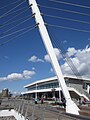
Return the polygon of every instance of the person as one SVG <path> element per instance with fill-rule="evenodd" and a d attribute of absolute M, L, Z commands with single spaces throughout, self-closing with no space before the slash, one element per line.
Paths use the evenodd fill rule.
<path fill-rule="evenodd" d="M 57 100 L 55 96 L 53 96 L 53 99 L 56 105 L 57 101 Z"/>
<path fill-rule="evenodd" d="M 41 103 L 42 105 L 44 101 L 44 97 L 42 95 L 41 99 Z"/>
<path fill-rule="evenodd" d="M 61 100 L 64 107 L 65 109 L 66 107 L 66 102 L 65 98 L 62 98 Z"/>
<path fill-rule="evenodd" d="M 0 106 L 2 102 L 2 99 L 0 99 Z"/>
<path fill-rule="evenodd" d="M 79 104 L 81 107 L 82 104 L 81 97 L 79 97 Z"/>
<path fill-rule="evenodd" d="M 85 105 L 87 100 L 86 99 L 85 97 L 82 103 Z"/>
<path fill-rule="evenodd" d="M 35 104 L 37 104 L 37 98 L 35 98 Z"/>

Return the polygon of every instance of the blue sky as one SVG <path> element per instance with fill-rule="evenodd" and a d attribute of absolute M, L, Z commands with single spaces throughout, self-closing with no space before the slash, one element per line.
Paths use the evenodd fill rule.
<path fill-rule="evenodd" d="M 0 3 L 0 56 L 0 89 L 7 88 L 12 92 L 19 92 L 24 91 L 24 90 L 23 86 L 28 84 L 34 81 L 54 76 L 55 75 L 52 69 L 49 58 L 46 51 L 39 33 L 38 28 L 36 28 L 14 39 L 13 39 L 14 36 L 15 37 L 29 29 L 24 30 L 21 32 L 16 33 L 12 35 L 8 35 L 19 30 L 30 26 L 35 25 L 35 23 L 34 18 L 28 20 L 22 24 L 19 24 L 29 18 L 28 16 L 31 15 L 31 9 L 28 9 L 28 1 L 20 0 L 9 0 L 5 1 L 1 0 Z M 51 0 L 37 0 L 37 3 L 41 5 L 39 6 L 41 13 L 44 13 L 43 17 L 45 22 L 52 25 L 62 26 L 71 28 L 85 30 L 81 32 L 73 30 L 64 29 L 62 28 L 52 27 L 48 25 L 48 30 L 51 31 L 62 47 L 63 50 L 64 48 L 65 53 L 67 53 L 82 76 L 90 78 L 90 28 L 90 8 L 79 7 L 77 6 L 60 3 L 61 2 L 60 1 L 70 3 L 77 4 L 85 6 L 90 6 L 90 1 L 88 0 L 73 0 L 75 1 L 70 0 L 55 0 L 55 1 Z M 65 61 L 63 61 L 61 54 L 57 47 L 54 43 L 52 38 L 52 41 L 55 51 L 56 54 L 62 69 L 63 73 L 67 75 L 72 73 L 70 69 Z M 87 22 L 87 23 L 74 22 L 67 20 L 54 18 L 50 17 L 50 15 L 55 16 L 72 19 Z M 55 8 L 79 12 L 88 15 L 82 15 L 69 12 L 62 12 L 64 11 L 48 8 L 45 7 L 50 7 Z M 12 39 L 11 41 L 1 46 L 2 42 Z M 21 12 L 24 12 L 16 17 L 15 16 Z M 14 7 L 18 5 L 22 4 L 16 8 Z M 14 2 L 17 2 L 13 4 L 10 4 Z M 12 12 L 15 12 L 11 14 L 8 14 Z M 26 17 L 27 15 L 27 19 L 22 17 Z M 23 19 L 20 20 L 20 18 L 23 18 Z M 89 32 L 85 32 L 85 31 L 89 31 Z M 11 11 L 9 10 L 14 9 Z M 12 29 L 10 28 L 15 27 Z M 54 2 L 58 1 L 60 2 Z"/>

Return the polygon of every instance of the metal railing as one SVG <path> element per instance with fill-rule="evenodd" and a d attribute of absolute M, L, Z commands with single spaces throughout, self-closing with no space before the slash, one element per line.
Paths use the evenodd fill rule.
<path fill-rule="evenodd" d="M 2 103 L 4 105 L 8 105 L 9 109 L 12 108 L 19 114 L 17 115 L 21 115 L 21 117 L 24 116 L 25 120 L 88 120 L 90 119 L 85 119 L 84 117 L 84 119 L 79 116 L 75 115 L 67 114 L 59 109 L 56 108 L 46 104 L 36 104 L 33 102 L 29 100 L 19 99 L 10 99 L 10 101 L 9 99 L 7 103 L 7 100 L 3 100 Z"/>
<path fill-rule="evenodd" d="M 77 85 L 73 84 L 72 84 L 68 87 L 73 87 L 75 89 L 81 94 L 86 95 L 86 98 L 87 96 L 90 100 L 90 95 L 82 88 Z"/>

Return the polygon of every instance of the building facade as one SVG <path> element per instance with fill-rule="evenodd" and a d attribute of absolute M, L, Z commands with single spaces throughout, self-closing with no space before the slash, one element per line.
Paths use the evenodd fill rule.
<path fill-rule="evenodd" d="M 52 78 L 42 79 L 44 80 L 39 80 L 30 84 L 29 84 L 23 87 L 27 89 L 27 91 L 26 92 L 22 92 L 22 94 L 23 94 L 25 98 L 29 99 L 36 98 L 41 98 L 42 94 L 46 99 L 49 99 L 55 97 L 61 99 L 63 97 L 64 97 L 62 92 L 61 85 L 60 87 L 57 79 L 57 77 L 50 77 Z M 83 78 L 85 79 L 83 79 L 70 76 L 64 76 L 65 81 L 67 86 L 72 99 L 76 99 L 77 100 L 81 97 L 86 99 L 89 100 L 90 98 L 89 90 L 90 86 L 90 80 L 88 79 Z"/>
<path fill-rule="evenodd" d="M 6 87 L 5 89 L 2 89 L 2 97 L 8 97 L 9 95 L 9 91 Z"/>

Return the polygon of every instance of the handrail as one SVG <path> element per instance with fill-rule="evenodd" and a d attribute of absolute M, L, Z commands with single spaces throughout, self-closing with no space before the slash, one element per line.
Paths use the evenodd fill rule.
<path fill-rule="evenodd" d="M 72 84 L 68 87 L 73 87 L 75 89 L 81 94 L 85 95 L 88 99 L 89 100 L 90 99 L 90 95 L 82 88 L 74 84 L 73 86 Z"/>

